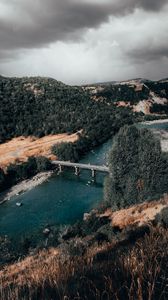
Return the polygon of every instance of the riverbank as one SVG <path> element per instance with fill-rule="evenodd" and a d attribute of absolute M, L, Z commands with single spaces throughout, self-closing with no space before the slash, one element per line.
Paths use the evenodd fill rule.
<path fill-rule="evenodd" d="M 46 181 L 51 177 L 54 171 L 50 171 L 46 172 L 43 172 L 36 175 L 30 179 L 26 180 L 23 181 L 14 186 L 7 191 L 3 193 L 1 193 L 0 198 L 0 204 L 2 204 L 7 201 L 11 199 L 12 197 L 17 196 L 31 190 L 32 189 Z"/>
<path fill-rule="evenodd" d="M 159 120 L 155 120 L 142 122 L 140 124 L 146 125 L 150 125 L 159 124 L 168 123 L 168 119 L 157 119 Z"/>
<path fill-rule="evenodd" d="M 168 131 L 164 130 L 157 130 L 153 129 L 153 133 L 158 137 L 161 143 L 161 148 L 163 152 L 168 152 Z"/>
<path fill-rule="evenodd" d="M 159 120 L 148 121 L 142 122 L 137 124 L 140 124 L 140 127 L 150 128 L 155 136 L 159 139 L 161 143 L 161 147 L 163 152 L 168 152 L 168 119 L 157 119 Z"/>

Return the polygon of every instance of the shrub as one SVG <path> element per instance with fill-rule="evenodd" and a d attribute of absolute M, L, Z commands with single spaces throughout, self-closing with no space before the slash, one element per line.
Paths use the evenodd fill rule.
<path fill-rule="evenodd" d="M 59 143 L 61 144 L 54 145 L 52 148 L 52 153 L 57 156 L 59 160 L 72 161 L 78 161 L 79 159 L 78 153 L 74 144 L 72 143 Z"/>
<path fill-rule="evenodd" d="M 36 166 L 37 166 L 36 170 L 37 172 L 41 172 L 46 171 L 51 169 L 51 163 L 49 159 L 43 156 L 40 156 L 36 158 Z"/>

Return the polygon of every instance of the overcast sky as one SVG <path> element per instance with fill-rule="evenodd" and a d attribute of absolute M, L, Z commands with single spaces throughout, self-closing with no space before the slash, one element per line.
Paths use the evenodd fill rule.
<path fill-rule="evenodd" d="M 55 78 L 69 84 L 79 84 L 115 80 L 122 80 L 130 78 L 141 77 L 152 79 L 160 79 L 168 76 L 168 0 L 0 0 L 0 74 L 7 76 L 28 76 L 33 75 L 47 76 Z"/>

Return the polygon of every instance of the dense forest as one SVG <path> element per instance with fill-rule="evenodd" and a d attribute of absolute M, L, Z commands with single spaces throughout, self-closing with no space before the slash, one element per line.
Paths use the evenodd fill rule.
<path fill-rule="evenodd" d="M 137 90 L 136 92 L 136 86 L 132 86 L 124 84 L 124 85 L 118 85 L 109 84 L 111 85 L 107 85 L 103 86 L 104 89 L 97 92 L 97 97 L 102 97 L 106 99 L 111 102 L 115 102 L 120 101 L 130 102 L 132 105 L 136 104 L 140 101 L 145 99 L 145 100 L 149 98 L 149 95 L 150 91 L 147 87 L 143 86 L 142 89 L 143 90 Z"/>
<path fill-rule="evenodd" d="M 114 139 L 113 146 L 110 155 L 109 160 L 110 176 L 107 177 L 105 185 L 105 201 L 116 210 L 149 200 L 150 201 L 156 198 L 160 198 L 163 194 L 168 192 L 167 181 L 168 183 L 168 153 L 162 152 L 161 147 L 160 140 L 155 137 L 151 131 L 145 128 L 141 129 L 134 126 L 124 126 L 119 132 Z"/>
<path fill-rule="evenodd" d="M 137 105 L 140 101 L 145 100 L 149 100 L 153 102 L 150 108 L 150 113 L 155 114 L 168 115 L 168 102 L 166 103 L 166 99 L 168 100 L 168 80 L 154 81 L 139 79 L 134 79 L 136 80 L 131 80 L 127 82 L 120 82 L 122 83 L 113 82 L 88 85 L 84 87 L 85 90 L 89 90 L 91 97 L 98 101 L 104 102 L 109 104 L 114 103 L 121 101 L 128 103 L 132 106 Z M 159 97 L 161 99 L 156 99 Z"/>
<path fill-rule="evenodd" d="M 14 137 L 24 135 L 24 136 L 33 135 L 39 137 L 47 135 L 66 132 L 71 133 L 83 129 L 85 133 L 89 132 L 91 135 L 95 132 L 100 135 L 104 136 L 106 131 L 113 132 L 116 128 L 120 128 L 122 124 L 119 123 L 131 122 L 132 115 L 130 111 L 118 109 L 111 104 L 110 106 L 105 103 L 97 103 L 91 100 L 89 94 L 85 92 L 79 87 L 72 87 L 64 84 L 53 79 L 36 77 L 37 78 L 8 78 L 0 77 L 0 143 L 1 143 Z"/>
<path fill-rule="evenodd" d="M 157 82 L 152 81 L 148 81 L 147 84 L 150 89 L 158 96 L 164 98 L 168 98 L 168 80 L 163 81 L 165 80 L 161 81 L 157 81 Z"/>
<path fill-rule="evenodd" d="M 161 114 L 164 114 L 168 115 L 168 105 L 154 103 L 152 107 L 150 108 L 150 112 L 154 114 L 159 114 L 157 113 Z"/>

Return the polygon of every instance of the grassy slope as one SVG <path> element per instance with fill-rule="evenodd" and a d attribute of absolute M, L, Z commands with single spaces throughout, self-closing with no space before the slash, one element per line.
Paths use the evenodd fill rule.
<path fill-rule="evenodd" d="M 109 241 L 102 241 L 96 242 L 86 248 L 82 255 L 72 253 L 67 251 L 70 247 L 70 240 L 66 242 L 66 247 L 52 248 L 39 251 L 34 256 L 29 256 L 22 261 L 7 267 L 0 272 L 1 280 L 1 287 L 0 294 L 1 298 L 6 300 L 10 299 L 17 300 L 28 299 L 37 299 L 43 300 L 58 299 L 125 299 L 167 299 L 168 291 L 167 285 L 168 271 L 167 265 L 168 251 L 168 230 L 161 227 L 152 227 L 152 224 L 145 227 L 130 227 L 130 223 L 126 226 L 125 231 L 118 231 L 118 234 Z M 75 238 L 72 242 L 74 248 L 81 242 L 81 238 Z M 91 238 L 89 235 L 82 239 L 87 241 Z M 140 215 L 145 214 L 141 209 Z"/>
<path fill-rule="evenodd" d="M 39 139 L 34 137 L 22 137 L 14 138 L 8 142 L 1 144 L 0 145 L 0 167 L 4 169 L 12 163 L 12 164 L 27 161 L 28 158 L 34 156 L 32 157 L 44 156 L 50 159 L 55 159 L 55 157 L 51 152 L 51 147 L 54 145 L 62 143 L 72 143 L 78 140 L 78 136 L 77 133 L 75 133 L 71 135 L 63 134 L 51 135 L 43 137 Z"/>

